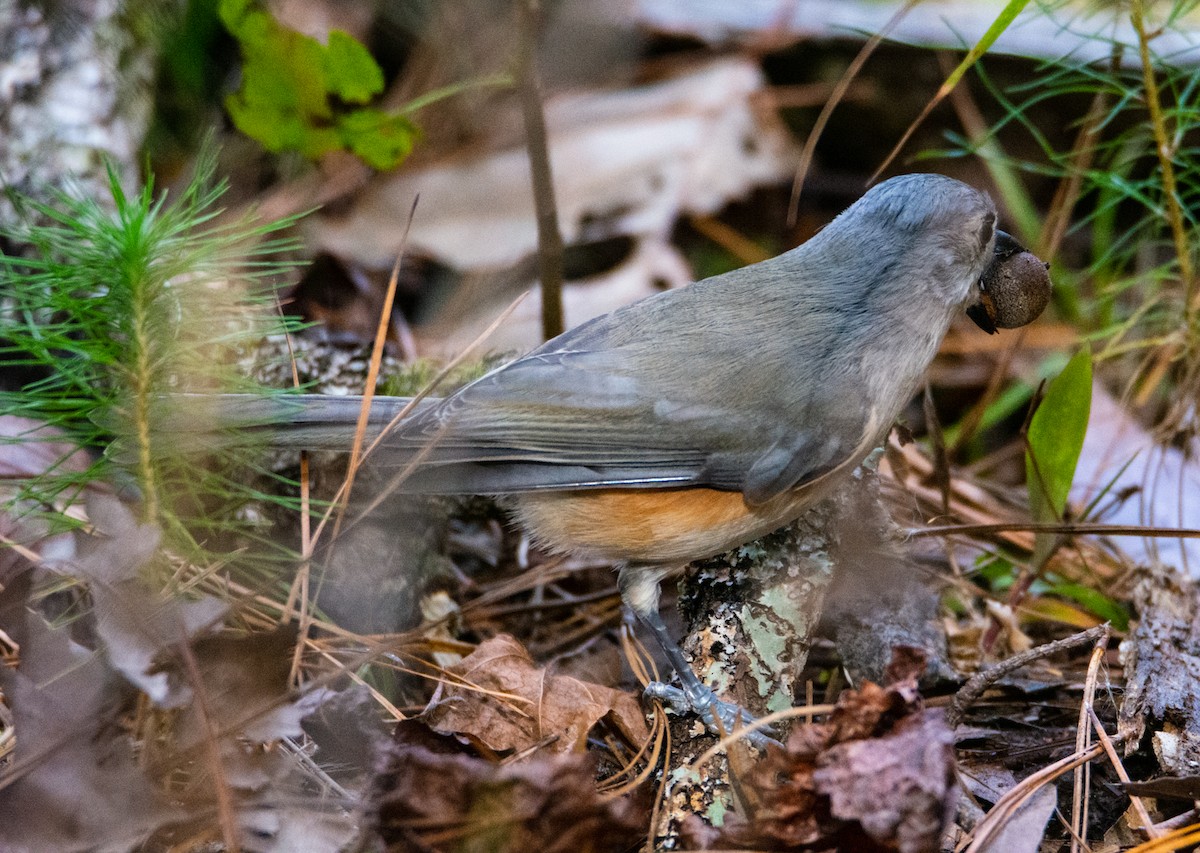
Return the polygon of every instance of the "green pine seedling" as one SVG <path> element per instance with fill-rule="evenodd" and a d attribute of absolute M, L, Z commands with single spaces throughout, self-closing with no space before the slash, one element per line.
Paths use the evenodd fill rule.
<path fill-rule="evenodd" d="M 259 225 L 247 219 L 224 222 L 217 204 L 226 186 L 213 180 L 215 157 L 211 151 L 201 157 L 191 183 L 175 197 L 156 192 L 151 182 L 137 195 L 127 195 L 109 167 L 110 199 L 76 198 L 61 192 L 48 204 L 17 198 L 25 221 L 0 231 L 7 244 L 26 247 L 20 254 L 0 255 L 0 278 L 5 299 L 0 304 L 0 370 L 21 368 L 42 374 L 17 389 L 0 392 L 0 411 L 62 430 L 72 449 L 85 448 L 93 462 L 85 472 L 68 473 L 57 462 L 21 483 L 8 508 L 44 507 L 54 525 L 71 525 L 71 507 L 88 483 L 103 478 L 137 499 L 143 518 L 165 529 L 168 547 L 189 559 L 204 559 L 230 531 L 251 532 L 245 523 L 236 522 L 236 508 L 261 496 L 238 483 L 252 482 L 244 467 L 254 465 L 250 453 L 238 461 L 238 477 L 226 477 L 221 466 L 202 466 L 173 446 L 173 437 L 155 431 L 155 414 L 167 393 L 254 389 L 236 365 L 264 335 L 284 328 L 267 280 L 287 267 L 280 254 L 294 245 L 278 235 L 293 219 Z M 19 445 L 22 435 L 6 439 Z"/>

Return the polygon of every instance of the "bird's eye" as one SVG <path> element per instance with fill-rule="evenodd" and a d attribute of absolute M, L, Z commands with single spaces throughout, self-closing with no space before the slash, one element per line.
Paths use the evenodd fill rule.
<path fill-rule="evenodd" d="M 995 215 L 989 211 L 983 219 L 980 226 L 978 234 L 979 247 L 981 252 L 985 250 L 993 238 L 995 230 Z"/>

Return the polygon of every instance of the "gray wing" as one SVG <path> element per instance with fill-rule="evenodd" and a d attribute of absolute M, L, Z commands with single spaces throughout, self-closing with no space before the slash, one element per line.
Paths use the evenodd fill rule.
<path fill-rule="evenodd" d="M 994 210 L 987 196 L 948 177 L 911 174 L 879 184 L 805 244 L 772 260 L 645 300 L 589 322 L 470 385 L 446 400 L 427 404 L 385 438 L 383 461 L 414 469 L 404 488 L 432 492 L 513 492 L 617 486 L 706 486 L 743 492 L 750 503 L 759 503 L 862 456 L 884 433 L 928 364 L 952 315 L 969 297 L 992 252 Z M 304 427 L 328 440 L 346 426 L 338 415 L 318 418 Z"/>
<path fill-rule="evenodd" d="M 771 389 L 747 389 L 747 374 L 735 361 L 746 356 L 746 345 L 711 329 L 694 359 L 656 351 L 660 340 L 680 338 L 637 335 L 622 341 L 607 333 L 613 321 L 605 316 L 496 371 L 409 420 L 383 442 L 401 464 L 418 454 L 421 461 L 403 488 L 433 493 L 508 492 L 624 486 L 655 487 L 703 486 L 744 492 L 751 503 L 760 503 L 792 487 L 817 477 L 848 460 L 863 442 L 867 415 L 836 391 L 837 382 L 809 383 L 825 392 L 804 391 L 803 399 L 771 399 Z M 795 388 L 795 384 L 776 377 L 776 388 Z"/>
<path fill-rule="evenodd" d="M 623 486 L 656 487 L 702 486 L 743 491 L 754 504 L 836 467 L 852 454 L 862 431 L 861 420 L 840 415 L 854 407 L 813 398 L 799 419 L 796 406 L 781 406 L 778 419 L 763 418 L 771 410 L 768 391 L 747 389 L 744 370 L 718 368 L 743 346 L 721 354 L 717 336 L 710 338 L 708 357 L 685 362 L 670 358 L 647 360 L 646 344 L 636 340 L 606 347 L 587 326 L 548 347 L 509 364 L 445 399 L 374 398 L 366 430 L 368 444 L 390 425 L 370 466 L 405 470 L 404 491 L 438 494 L 496 493 Z M 349 450 L 363 402 L 361 396 L 275 395 L 172 395 L 159 401 L 155 428 L 171 437 L 173 450 L 212 451 L 224 446 L 259 444 L 315 450 Z M 593 342 L 599 349 L 574 348 Z"/>

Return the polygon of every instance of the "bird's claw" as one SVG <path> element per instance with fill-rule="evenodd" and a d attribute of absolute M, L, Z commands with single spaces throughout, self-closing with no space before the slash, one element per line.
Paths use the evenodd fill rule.
<path fill-rule="evenodd" d="M 700 691 L 690 691 L 659 682 L 652 682 L 646 686 L 644 693 L 647 697 L 659 700 L 676 714 L 695 713 L 705 725 L 708 731 L 718 737 L 745 730 L 757 723 L 756 718 L 736 705 L 722 700 L 709 688 L 701 686 Z M 745 737 L 753 745 L 761 749 L 770 743 L 780 743 L 766 734 L 759 727 L 748 732 Z"/>

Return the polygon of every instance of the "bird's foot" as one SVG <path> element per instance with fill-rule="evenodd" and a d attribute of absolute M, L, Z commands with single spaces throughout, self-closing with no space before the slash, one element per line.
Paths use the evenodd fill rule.
<path fill-rule="evenodd" d="M 720 699 L 712 689 L 700 683 L 691 689 L 675 687 L 658 681 L 647 684 L 644 692 L 647 697 L 660 700 L 676 714 L 695 713 L 705 725 L 709 732 L 719 737 L 745 730 L 757 723 L 756 718 L 738 706 Z M 776 740 L 764 733 L 762 728 L 756 728 L 746 734 L 746 739 L 753 745 L 761 749 L 770 743 L 779 744 Z"/>

